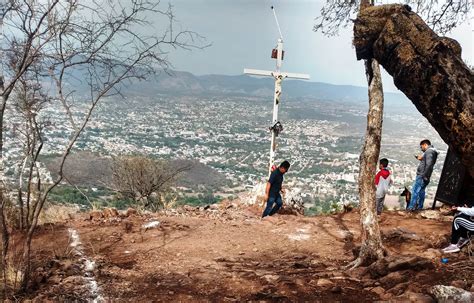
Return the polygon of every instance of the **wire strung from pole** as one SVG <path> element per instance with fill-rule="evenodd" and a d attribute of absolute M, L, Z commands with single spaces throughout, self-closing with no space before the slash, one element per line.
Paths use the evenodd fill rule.
<path fill-rule="evenodd" d="M 283 40 L 283 38 L 280 26 L 277 18 L 276 11 L 274 7 L 275 6 L 271 6 L 271 8 L 273 12 L 274 16 L 277 26 L 280 36 L 281 40 Z"/>

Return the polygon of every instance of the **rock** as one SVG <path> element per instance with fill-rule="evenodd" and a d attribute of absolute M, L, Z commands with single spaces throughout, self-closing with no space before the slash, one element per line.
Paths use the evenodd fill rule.
<path fill-rule="evenodd" d="M 349 275 L 353 278 L 359 279 L 363 277 L 367 272 L 367 268 L 362 267 L 358 267 L 358 268 L 353 269 L 348 272 Z"/>
<path fill-rule="evenodd" d="M 124 229 L 125 233 L 129 233 L 132 232 L 133 228 L 133 223 L 129 221 L 123 221 L 122 224 L 122 228 Z"/>
<path fill-rule="evenodd" d="M 103 210 L 103 214 L 105 218 L 111 218 L 118 217 L 119 215 L 118 211 L 116 210 L 118 209 L 112 208 L 106 208 Z"/>
<path fill-rule="evenodd" d="M 389 239 L 396 238 L 404 240 L 407 240 L 418 241 L 422 239 L 414 232 L 406 229 L 398 227 L 387 232 L 383 233 L 382 233 L 384 237 Z"/>
<path fill-rule="evenodd" d="M 388 292 L 395 295 L 399 295 L 403 294 L 408 287 L 410 283 L 411 282 L 404 282 L 406 283 L 401 283 L 392 288 L 388 290 Z"/>
<path fill-rule="evenodd" d="M 90 220 L 95 220 L 104 218 L 104 214 L 100 211 L 96 210 L 95 211 L 91 211 L 89 214 Z"/>
<path fill-rule="evenodd" d="M 258 249 L 257 248 L 253 248 L 253 252 L 258 252 Z"/>
<path fill-rule="evenodd" d="M 370 265 L 367 269 L 368 272 L 373 279 L 378 278 L 386 275 L 389 273 L 388 268 L 388 258 L 384 258 L 377 261 Z"/>
<path fill-rule="evenodd" d="M 126 218 L 127 217 L 134 216 L 138 214 L 137 210 L 133 208 L 128 208 L 125 213 Z"/>
<path fill-rule="evenodd" d="M 455 280 L 450 283 L 451 286 L 462 289 L 466 289 L 467 287 L 467 282 L 462 280 Z"/>
<path fill-rule="evenodd" d="M 304 280 L 300 278 L 298 278 L 294 280 L 295 284 L 301 287 L 305 286 L 305 284 L 306 284 Z"/>
<path fill-rule="evenodd" d="M 378 286 L 376 287 L 371 289 L 370 291 L 373 293 L 377 294 L 379 296 L 383 295 L 385 293 L 385 289 L 382 287 Z"/>
<path fill-rule="evenodd" d="M 281 277 L 277 275 L 273 275 L 267 274 L 268 275 L 265 275 L 262 277 L 270 283 L 275 282 Z"/>
<path fill-rule="evenodd" d="M 438 259 L 442 254 L 440 250 L 432 248 L 429 249 L 421 253 L 420 256 L 425 257 L 423 258 L 434 260 L 434 259 Z"/>
<path fill-rule="evenodd" d="M 329 290 L 333 293 L 340 294 L 338 293 L 342 293 L 342 288 L 339 286 L 335 286 Z"/>
<path fill-rule="evenodd" d="M 474 301 L 474 297 L 473 293 L 464 290 L 456 287 L 450 286 L 436 285 L 429 289 L 430 294 L 434 297 L 437 302 L 442 303 L 454 302 L 465 303 L 469 303 Z"/>
<path fill-rule="evenodd" d="M 406 280 L 406 275 L 402 274 L 401 272 L 397 271 L 398 272 L 394 272 L 390 273 L 384 277 L 379 280 L 381 284 L 382 284 L 387 288 L 389 289 L 402 282 Z"/>
<path fill-rule="evenodd" d="M 158 221 L 151 221 L 142 225 L 142 228 L 146 230 L 156 228 L 160 225 L 160 222 Z"/>
<path fill-rule="evenodd" d="M 426 269 L 430 269 L 434 268 L 434 265 L 428 260 L 424 258 L 417 256 L 409 256 L 405 257 L 400 257 L 393 261 L 388 264 L 388 269 L 390 272 L 407 269 L 413 269 L 417 270 Z"/>
<path fill-rule="evenodd" d="M 333 282 L 327 279 L 321 278 L 322 279 L 318 279 L 317 284 L 318 287 L 326 288 L 329 289 L 334 287 L 336 285 Z"/>
<path fill-rule="evenodd" d="M 424 294 L 407 291 L 402 296 L 395 298 L 398 300 L 395 302 L 403 302 L 422 303 L 435 303 L 435 301 L 431 296 Z"/>
<path fill-rule="evenodd" d="M 366 281 L 365 279 L 362 283 L 362 284 L 364 288 L 369 288 L 370 290 L 370 288 L 374 287 L 375 283 L 374 285 L 374 280 L 368 279 Z"/>
<path fill-rule="evenodd" d="M 63 281 L 62 280 L 63 284 L 68 284 L 70 283 L 74 285 L 82 285 L 84 282 L 84 278 L 80 276 L 68 276 L 70 277 L 66 277 Z"/>
<path fill-rule="evenodd" d="M 423 210 L 420 214 L 421 217 L 427 219 L 437 220 L 441 217 L 441 213 L 437 210 Z"/>
<path fill-rule="evenodd" d="M 212 210 L 218 210 L 219 209 L 219 205 L 217 204 L 212 204 L 208 207 Z"/>
<path fill-rule="evenodd" d="M 194 211 L 197 209 L 193 207 L 188 205 L 184 205 L 183 208 L 185 211 L 190 211 L 188 212 Z"/>

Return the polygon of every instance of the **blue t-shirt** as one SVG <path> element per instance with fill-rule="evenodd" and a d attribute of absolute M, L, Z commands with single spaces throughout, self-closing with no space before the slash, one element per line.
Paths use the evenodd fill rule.
<path fill-rule="evenodd" d="M 283 181 L 283 173 L 280 172 L 279 168 L 276 168 L 271 174 L 268 181 L 271 185 L 269 193 L 269 197 L 278 197 L 280 194 L 281 189 Z"/>

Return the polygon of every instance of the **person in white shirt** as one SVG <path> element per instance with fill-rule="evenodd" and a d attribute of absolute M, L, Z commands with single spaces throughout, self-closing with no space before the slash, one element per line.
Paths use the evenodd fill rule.
<path fill-rule="evenodd" d="M 465 207 L 461 207 L 453 206 L 452 210 L 460 212 L 455 215 L 452 225 L 451 244 L 442 250 L 445 253 L 452 253 L 459 252 L 462 247 L 466 245 L 469 241 L 470 235 L 474 235 L 474 207 L 467 207 L 465 204 Z"/>

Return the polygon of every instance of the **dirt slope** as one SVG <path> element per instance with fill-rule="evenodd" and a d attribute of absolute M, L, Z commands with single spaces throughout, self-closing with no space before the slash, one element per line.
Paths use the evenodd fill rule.
<path fill-rule="evenodd" d="M 190 208 L 164 213 L 141 215 L 127 213 L 117 217 L 115 212 L 96 213 L 83 215 L 50 229 L 42 228 L 34 243 L 43 245 L 36 284 L 32 286 L 30 296 L 39 302 L 47 301 L 180 302 L 240 302 L 244 301 L 293 302 L 370 302 L 382 299 L 402 302 L 432 299 L 427 294 L 431 286 L 438 284 L 450 285 L 454 281 L 459 286 L 469 290 L 474 279 L 472 263 L 464 252 L 450 257 L 447 264 L 441 264 L 439 248 L 446 244 L 450 228 L 449 218 L 425 219 L 419 215 L 408 215 L 402 212 L 383 213 L 381 223 L 384 239 L 389 255 L 384 262 L 349 272 L 343 268 L 352 258 L 359 235 L 359 220 L 357 212 L 329 216 L 307 217 L 280 215 L 264 220 L 259 220 L 259 210 L 225 203 L 219 207 L 197 210 Z M 73 229 L 80 238 L 80 253 L 68 247 Z M 58 251 L 69 252 L 58 256 Z M 153 225 L 145 229 L 144 224 Z"/>

